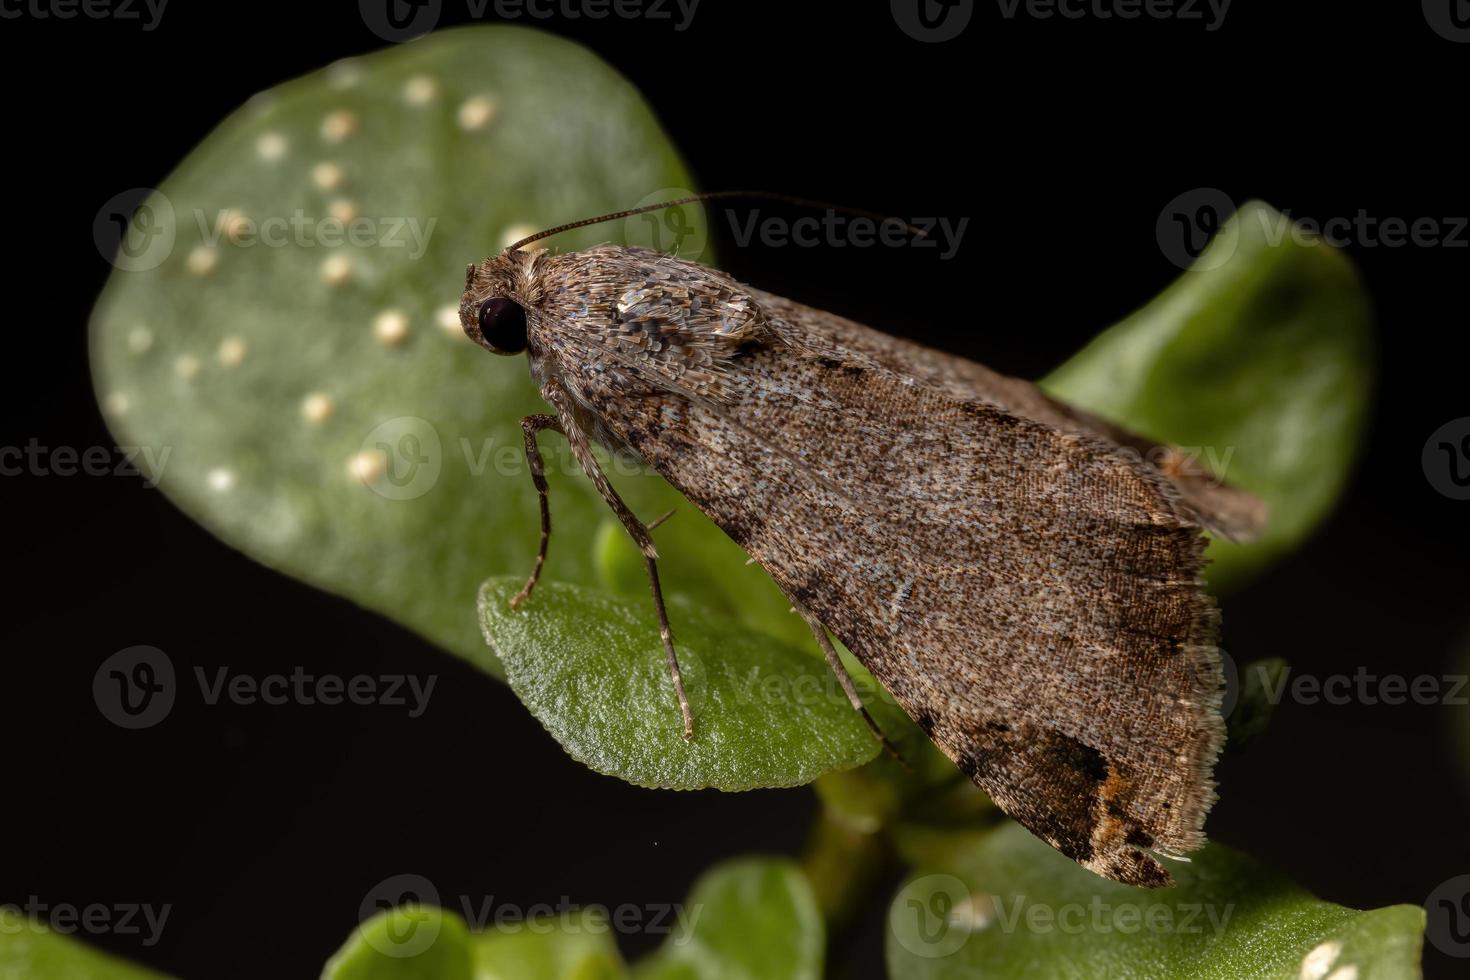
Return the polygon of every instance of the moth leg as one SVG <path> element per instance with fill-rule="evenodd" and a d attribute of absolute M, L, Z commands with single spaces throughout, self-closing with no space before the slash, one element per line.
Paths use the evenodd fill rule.
<path fill-rule="evenodd" d="M 832 643 L 825 627 L 810 610 L 788 597 L 793 608 L 806 622 L 823 653 L 826 660 L 853 708 L 859 713 L 869 730 L 887 752 L 907 770 L 910 766 L 882 730 L 863 703 L 851 677 Z"/>
<path fill-rule="evenodd" d="M 660 630 L 660 636 L 682 717 L 685 739 L 693 738 L 693 719 L 661 590 L 656 564 L 657 553 L 647 526 L 633 514 L 607 479 L 597 462 L 587 438 L 555 392 L 543 391 L 543 397 L 557 408 L 561 432 L 566 436 L 574 456 L 642 553 Z M 661 523 L 669 514 L 654 522 Z"/>
<path fill-rule="evenodd" d="M 511 608 L 515 608 L 528 597 L 538 581 L 546 558 L 549 543 L 550 523 L 547 482 L 544 473 L 544 466 L 537 442 L 537 436 L 541 430 L 546 429 L 565 433 L 558 416 L 543 414 L 525 416 L 521 420 L 524 438 L 525 454 L 533 482 L 538 494 L 540 517 L 540 538 L 537 556 L 528 580 L 522 588 L 510 601 Z"/>

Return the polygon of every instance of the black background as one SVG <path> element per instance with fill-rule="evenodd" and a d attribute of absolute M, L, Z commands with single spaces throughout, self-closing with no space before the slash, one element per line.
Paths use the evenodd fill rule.
<path fill-rule="evenodd" d="M 0 478 L 5 528 L 4 652 L 0 705 L 9 745 L 0 790 L 0 902 L 173 904 L 159 945 L 106 934 L 90 941 L 182 977 L 313 976 L 354 925 L 362 896 L 387 874 L 422 873 L 446 895 L 491 895 L 504 902 L 674 902 L 711 861 L 751 851 L 798 852 L 814 803 L 807 791 L 673 794 L 636 790 L 571 763 L 503 687 L 388 622 L 270 572 L 222 545 L 134 479 Z M 961 252 L 950 263 L 913 249 L 764 249 L 715 240 L 727 269 L 761 287 L 981 359 L 1011 373 L 1037 377 L 1176 276 L 1155 238 L 1155 219 L 1174 196 L 1217 186 L 1239 202 L 1257 196 L 1302 217 L 1446 218 L 1466 214 L 1463 95 L 1470 50 L 1431 31 L 1418 5 L 1236 2 L 1217 32 L 1199 22 L 1006 19 L 984 1 L 959 39 L 924 45 L 900 31 L 886 4 L 701 2 L 687 32 L 648 20 L 531 20 L 589 45 L 644 91 L 704 188 L 764 187 L 904 215 L 970 216 Z M 4 445 L 111 446 L 88 381 L 84 324 L 109 269 L 89 235 L 96 210 L 118 190 L 157 184 L 223 116 L 256 91 L 337 59 L 381 47 L 350 2 L 270 5 L 173 0 L 154 32 L 133 22 L 23 18 L 0 21 L 7 199 Z M 1353 247 L 1379 313 L 1381 382 L 1371 439 L 1346 502 L 1305 548 L 1225 603 L 1225 646 L 1242 659 L 1283 655 L 1303 674 L 1461 672 L 1469 632 L 1466 507 L 1434 492 L 1419 465 L 1428 434 L 1466 411 L 1462 247 Z M 1466 838 L 1470 746 L 1454 740 L 1455 708 L 1286 704 L 1249 755 L 1226 760 L 1210 834 L 1282 868 L 1321 896 L 1358 907 L 1422 902 L 1439 882 L 1470 870 Z M 432 709 L 417 720 L 372 708 L 178 706 L 165 725 L 128 734 L 105 722 L 91 700 L 92 673 L 111 652 L 141 642 L 167 649 L 180 667 L 250 664 L 257 671 L 438 673 Z M 876 976 L 882 930 L 877 917 L 835 943 L 834 960 L 848 976 Z M 1426 948 L 1426 969 L 1450 976 L 1456 963 Z M 442 25 L 466 20 L 463 3 L 447 2 Z"/>

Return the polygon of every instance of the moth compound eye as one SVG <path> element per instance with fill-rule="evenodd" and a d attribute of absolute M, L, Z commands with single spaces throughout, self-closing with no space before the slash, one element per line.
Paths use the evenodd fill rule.
<path fill-rule="evenodd" d="M 505 297 L 490 297 L 482 302 L 479 309 L 478 324 L 483 343 L 494 353 L 512 355 L 522 352 L 527 348 L 527 323 L 524 309 L 514 301 Z"/>

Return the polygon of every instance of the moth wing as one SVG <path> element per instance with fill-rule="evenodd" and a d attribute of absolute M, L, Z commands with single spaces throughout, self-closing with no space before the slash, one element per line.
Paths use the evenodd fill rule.
<path fill-rule="evenodd" d="M 1156 442 L 1093 414 L 1053 398 L 1028 381 L 1004 375 L 973 361 L 881 333 L 869 327 L 765 292 L 751 291 L 765 310 L 789 327 L 785 338 L 813 354 L 838 350 L 869 359 L 898 374 L 935 386 L 956 399 L 983 402 L 1063 430 L 1091 436 L 1133 451 L 1172 483 L 1201 525 L 1237 542 L 1258 538 L 1268 518 L 1266 504 L 1251 493 L 1229 485 L 1187 452 Z"/>
<path fill-rule="evenodd" d="M 746 351 L 731 368 L 737 394 L 725 403 L 683 402 L 662 392 L 624 397 L 598 411 L 609 428 L 758 560 L 784 590 L 814 611 L 939 745 L 1002 809 L 1059 850 L 1102 875 L 1135 885 L 1168 885 L 1171 876 L 1144 850 L 1187 851 L 1202 844 L 1201 823 L 1214 798 L 1211 770 L 1223 739 L 1216 608 L 1201 584 L 1203 538 L 1179 492 L 1150 467 L 1101 440 L 1056 428 L 988 404 L 961 400 L 862 359 L 805 355 L 779 344 Z"/>

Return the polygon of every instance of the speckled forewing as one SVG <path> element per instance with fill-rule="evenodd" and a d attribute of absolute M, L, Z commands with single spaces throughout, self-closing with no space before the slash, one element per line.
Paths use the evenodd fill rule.
<path fill-rule="evenodd" d="M 1258 497 L 1228 484 L 1187 453 L 1157 443 L 1102 418 L 1052 398 L 1030 381 L 1003 375 L 983 365 L 903 339 L 890 336 L 858 323 L 753 289 L 750 294 L 777 323 L 785 326 L 787 336 L 814 351 L 822 347 L 835 347 L 877 363 L 902 376 L 934 386 L 957 399 L 983 402 L 1063 430 L 1094 436 L 1132 451 L 1173 485 L 1199 523 L 1234 540 L 1243 541 L 1257 537 L 1266 524 L 1267 508 Z"/>
<path fill-rule="evenodd" d="M 1202 843 L 1200 826 L 1214 795 L 1209 775 L 1222 738 L 1214 606 L 1200 586 L 1202 538 L 1159 475 L 1096 440 L 1055 429 L 986 404 L 956 400 L 858 357 L 804 355 L 777 343 L 748 349 L 731 365 L 741 381 L 730 400 L 713 405 L 652 393 L 594 407 L 614 432 L 757 558 L 782 587 L 817 614 L 945 751 L 1014 818 L 1071 857 L 1116 880 L 1158 886 L 1170 878 L 1143 849 L 1188 850 Z"/>

